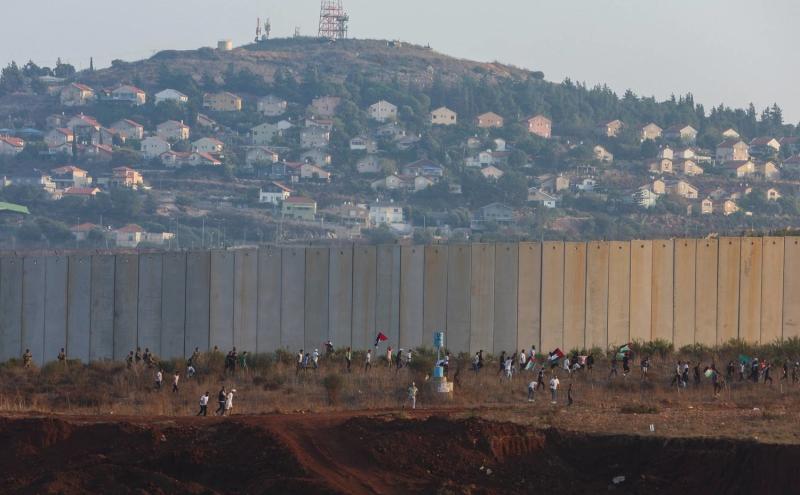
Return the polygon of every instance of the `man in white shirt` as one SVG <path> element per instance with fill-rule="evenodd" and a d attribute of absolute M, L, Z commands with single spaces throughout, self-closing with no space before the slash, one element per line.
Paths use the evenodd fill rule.
<path fill-rule="evenodd" d="M 200 409 L 196 416 L 207 416 L 207 407 L 209 399 L 209 392 L 207 391 L 201 396 L 200 401 Z"/>
<path fill-rule="evenodd" d="M 418 391 L 414 381 L 408 389 L 408 398 L 411 403 L 412 407 L 412 409 L 415 409 L 416 405 L 416 398 Z"/>
<path fill-rule="evenodd" d="M 161 370 L 159 369 L 156 374 L 155 379 L 155 388 L 160 391 L 163 381 L 163 374 Z"/>
<path fill-rule="evenodd" d="M 371 349 L 368 349 L 365 358 L 365 369 L 364 367 L 365 374 L 371 367 Z"/>
<path fill-rule="evenodd" d="M 534 402 L 535 400 L 535 391 L 537 387 L 537 380 L 533 379 L 528 385 L 528 402 Z"/>
<path fill-rule="evenodd" d="M 172 390 L 173 393 L 177 393 L 179 390 L 179 386 L 178 388 L 180 376 L 178 371 L 175 371 L 173 379 L 173 383 Z"/>
<path fill-rule="evenodd" d="M 557 391 L 560 383 L 558 377 L 554 374 L 550 381 L 551 399 L 552 403 L 555 404 L 557 403 Z"/>

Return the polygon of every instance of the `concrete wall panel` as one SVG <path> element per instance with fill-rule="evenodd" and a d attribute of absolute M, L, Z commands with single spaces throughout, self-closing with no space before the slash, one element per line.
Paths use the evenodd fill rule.
<path fill-rule="evenodd" d="M 67 299 L 68 257 L 59 255 L 46 257 L 45 325 L 44 352 L 43 363 L 56 360 L 61 349 L 67 349 L 67 318 L 68 314 Z M 85 331 L 88 336 L 88 328 Z"/>
<path fill-rule="evenodd" d="M 474 353 L 482 349 L 489 353 L 494 353 L 493 343 L 494 325 L 494 294 L 495 248 L 494 244 L 473 244 L 471 248 L 470 321 L 470 352 Z"/>
<path fill-rule="evenodd" d="M 524 348 L 528 349 L 532 346 L 536 346 L 537 350 L 541 350 L 541 243 L 520 243 L 518 249 L 519 268 L 518 279 L 518 294 L 517 343 L 516 348 L 520 349 Z"/>
<path fill-rule="evenodd" d="M 360 246 L 354 248 L 353 293 L 353 314 L 352 345 L 353 349 L 362 350 L 371 348 L 376 334 L 376 301 L 378 276 L 377 275 L 377 249 L 373 246 Z M 391 279 L 391 270 L 389 275 Z"/>
<path fill-rule="evenodd" d="M 783 338 L 788 339 L 794 337 L 800 337 L 800 275 L 800 240 L 796 237 L 787 237 L 784 242 L 784 276 L 783 313 Z"/>
<path fill-rule="evenodd" d="M 161 344 L 162 317 L 163 309 L 162 303 L 163 261 L 163 254 L 148 253 L 139 256 L 138 310 L 138 347 L 148 348 L 154 353 L 162 358 L 174 357 L 164 353 Z M 183 348 L 178 356 L 183 355 Z"/>
<path fill-rule="evenodd" d="M 761 238 L 745 238 L 740 240 L 741 246 L 740 271 L 739 320 L 739 337 L 744 340 L 755 343 L 760 342 L 761 334 L 762 267 L 763 246 Z"/>
<path fill-rule="evenodd" d="M 305 347 L 309 352 L 322 348 L 328 339 L 329 317 L 329 277 L 330 265 L 329 260 L 330 252 L 329 248 L 308 248 L 306 252 L 305 287 Z"/>
<path fill-rule="evenodd" d="M 233 326 L 234 314 L 234 279 L 235 257 L 233 252 L 218 250 L 211 252 L 210 269 L 210 293 L 209 312 L 210 344 L 212 348 L 216 346 L 221 352 L 226 353 L 234 346 Z"/>
<path fill-rule="evenodd" d="M 400 299 L 400 324 L 399 347 L 406 349 L 419 347 L 425 345 L 430 347 L 430 343 L 423 343 L 424 285 L 425 254 L 423 246 L 410 246 L 401 248 L 401 276 Z"/>
<path fill-rule="evenodd" d="M 697 251 L 697 241 L 693 239 L 679 239 L 674 242 L 674 308 L 672 308 L 674 321 L 674 345 L 676 349 L 695 343 L 695 333 L 696 313 L 695 309 L 696 295 L 696 273 Z"/>
<path fill-rule="evenodd" d="M 265 247 L 259 250 L 258 285 L 258 322 L 257 353 L 273 352 L 281 347 L 281 309 L 282 277 L 281 248 Z"/>
<path fill-rule="evenodd" d="M 22 301 L 23 259 L 9 256 L 0 258 L 0 316 L 0 360 L 4 361 L 15 358 L 20 358 L 23 351 L 22 346 Z"/>
<path fill-rule="evenodd" d="M 609 244 L 605 242 L 592 242 L 587 245 L 586 305 L 586 347 L 590 349 L 596 346 L 605 350 L 608 346 L 608 288 L 609 258 Z"/>
<path fill-rule="evenodd" d="M 135 349 L 138 344 L 137 330 L 138 326 L 138 294 L 139 264 L 138 255 L 126 254 L 116 256 L 115 264 L 113 336 L 113 360 L 124 360 L 130 351 Z"/>
<path fill-rule="evenodd" d="M 186 268 L 186 312 L 185 335 L 185 353 L 191 355 L 196 347 L 202 352 L 210 350 L 210 328 L 209 323 L 210 305 L 210 251 L 193 251 L 187 253 Z"/>
<path fill-rule="evenodd" d="M 630 309 L 630 340 L 645 342 L 652 340 L 651 324 L 652 298 L 651 292 L 653 275 L 652 270 L 653 259 L 652 255 L 653 241 L 633 240 L 630 248 L 631 266 Z"/>
<path fill-rule="evenodd" d="M 585 348 L 586 340 L 586 301 L 587 245 L 582 242 L 567 242 L 564 247 L 564 349 L 568 350 Z"/>
<path fill-rule="evenodd" d="M 330 255 L 329 304 L 329 337 L 336 348 L 343 348 L 351 345 L 352 337 L 353 281 L 353 247 L 333 247 Z"/>
<path fill-rule="evenodd" d="M 92 258 L 87 255 L 73 255 L 69 257 L 67 299 L 68 308 L 67 325 L 67 341 L 66 352 L 69 359 L 78 359 L 85 363 L 90 362 L 90 341 L 91 331 L 92 297 L 91 283 L 92 279 Z"/>
<path fill-rule="evenodd" d="M 619 346 L 631 341 L 630 330 L 630 269 L 630 242 L 610 242 L 609 247 L 608 303 L 608 346 Z"/>
<path fill-rule="evenodd" d="M 717 345 L 739 337 L 739 312 L 741 240 L 737 238 L 721 238 L 719 242 L 718 275 L 718 290 L 717 331 Z"/>
<path fill-rule="evenodd" d="M 23 259 L 22 311 L 22 333 L 21 338 L 22 350 L 30 349 L 35 362 L 41 365 L 44 361 L 45 318 L 46 268 L 46 258 L 39 256 L 30 256 Z"/>
<path fill-rule="evenodd" d="M 782 337 L 783 290 L 784 284 L 784 238 L 766 237 L 763 242 L 762 280 L 761 295 L 761 342 L 765 344 L 773 342 Z"/>
<path fill-rule="evenodd" d="M 695 311 L 695 343 L 711 346 L 716 345 L 717 339 L 718 282 L 718 264 L 719 242 L 716 238 L 696 241 L 696 285 L 695 292 L 696 296 Z"/>
<path fill-rule="evenodd" d="M 494 304 L 494 328 L 493 349 L 498 350 L 518 351 L 524 347 L 517 346 L 518 342 L 518 310 L 519 270 L 518 255 L 519 245 L 515 243 L 505 243 L 495 245 Z M 532 344 L 528 343 L 525 348 Z"/>
<path fill-rule="evenodd" d="M 446 331 L 447 317 L 447 287 L 448 247 L 444 245 L 425 246 L 424 288 L 423 329 L 422 343 L 426 347 L 432 347 L 434 332 Z"/>
<path fill-rule="evenodd" d="M 234 344 L 239 352 L 246 351 L 251 354 L 257 352 L 258 314 L 258 253 L 256 249 L 236 250 L 234 257 Z"/>
<path fill-rule="evenodd" d="M 670 240 L 654 240 L 652 244 L 652 266 L 651 299 L 652 304 L 651 317 L 651 332 L 652 340 L 658 339 L 673 342 L 674 275 L 674 242 Z"/>
<path fill-rule="evenodd" d="M 91 257 L 91 290 L 90 361 L 109 360 L 114 359 L 114 328 L 115 280 L 115 257 L 110 255 L 96 255 Z"/>
<path fill-rule="evenodd" d="M 401 248 L 397 246 L 377 246 L 377 287 L 375 315 L 375 329 L 372 334 L 368 336 L 369 343 L 371 347 L 377 334 L 381 332 L 389 338 L 385 344 L 398 348 L 400 339 L 400 295 L 401 273 Z"/>
<path fill-rule="evenodd" d="M 282 252 L 282 292 L 281 315 L 281 347 L 291 352 L 296 352 L 300 349 L 305 349 L 305 250 L 301 248 L 284 248 Z"/>
<path fill-rule="evenodd" d="M 471 317 L 470 305 L 471 269 L 471 252 L 470 245 L 449 245 L 448 261 L 447 325 L 446 341 L 448 349 L 453 353 L 470 352 L 470 339 Z"/>
<path fill-rule="evenodd" d="M 542 246 L 542 288 L 541 331 L 542 353 L 550 352 L 557 348 L 564 348 L 564 242 L 545 242 Z"/>
<path fill-rule="evenodd" d="M 194 348 L 186 348 L 185 343 L 187 276 L 187 257 L 185 253 L 172 252 L 163 254 L 162 263 L 162 279 L 161 330 L 160 341 L 161 355 L 167 359 L 190 356 Z"/>

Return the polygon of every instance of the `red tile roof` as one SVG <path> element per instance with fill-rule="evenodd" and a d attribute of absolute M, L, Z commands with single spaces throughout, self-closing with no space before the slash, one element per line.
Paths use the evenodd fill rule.
<path fill-rule="evenodd" d="M 97 188 L 75 187 L 71 187 L 64 190 L 63 195 L 78 196 L 93 196 L 97 194 L 100 190 Z"/>
<path fill-rule="evenodd" d="M 0 136 L 0 141 L 7 143 L 8 145 L 21 148 L 24 147 L 25 143 L 23 140 L 15 137 L 5 136 Z"/>
<path fill-rule="evenodd" d="M 59 167 L 51 170 L 51 172 L 57 175 L 65 175 L 69 173 L 73 173 L 78 172 L 86 173 L 86 171 L 80 168 L 73 165 L 68 165 L 66 166 Z"/>
<path fill-rule="evenodd" d="M 140 226 L 135 224 L 129 224 L 117 230 L 116 231 L 116 232 L 123 233 L 141 233 L 146 231 Z"/>
<path fill-rule="evenodd" d="M 316 203 L 313 199 L 305 197 L 299 196 L 295 196 L 297 197 L 291 197 L 285 200 L 284 202 L 294 204 L 316 204 Z"/>
<path fill-rule="evenodd" d="M 82 224 L 73 226 L 69 229 L 73 232 L 88 232 L 95 229 L 99 228 L 98 226 L 92 223 L 84 223 Z"/>

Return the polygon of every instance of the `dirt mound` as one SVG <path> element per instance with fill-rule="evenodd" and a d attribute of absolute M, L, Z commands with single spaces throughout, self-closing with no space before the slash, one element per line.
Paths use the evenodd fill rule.
<path fill-rule="evenodd" d="M 490 422 L 478 419 L 458 420 L 434 416 L 414 419 L 389 416 L 327 415 L 242 417 L 230 420 L 206 419 L 159 420 L 147 423 L 131 419 L 112 422 L 86 418 L 65 420 L 52 418 L 0 419 L 0 485 L 3 493 L 307 493 L 516 493 L 615 490 L 621 493 L 717 493 L 746 492 L 789 493 L 800 481 L 800 475 L 791 467 L 800 460 L 800 446 L 711 439 L 679 440 L 629 436 L 600 436 L 535 429 L 515 424 Z"/>

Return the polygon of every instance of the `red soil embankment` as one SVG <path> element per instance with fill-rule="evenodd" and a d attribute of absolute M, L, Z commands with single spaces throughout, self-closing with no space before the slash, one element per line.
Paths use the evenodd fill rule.
<path fill-rule="evenodd" d="M 280 415 L 203 419 L 155 419 L 149 422 L 134 418 L 0 418 L 0 493 L 149 493 L 153 494 L 194 493 L 516 493 L 617 490 L 626 493 L 736 493 L 741 492 L 790 493 L 800 484 L 800 472 L 792 467 L 800 460 L 800 446 L 761 444 L 747 441 L 591 435 L 536 429 L 509 423 L 496 423 L 478 419 L 456 420 L 441 416 L 398 417 L 340 413 L 324 415 Z M 615 486 L 611 478 L 623 475 L 626 480 Z"/>

